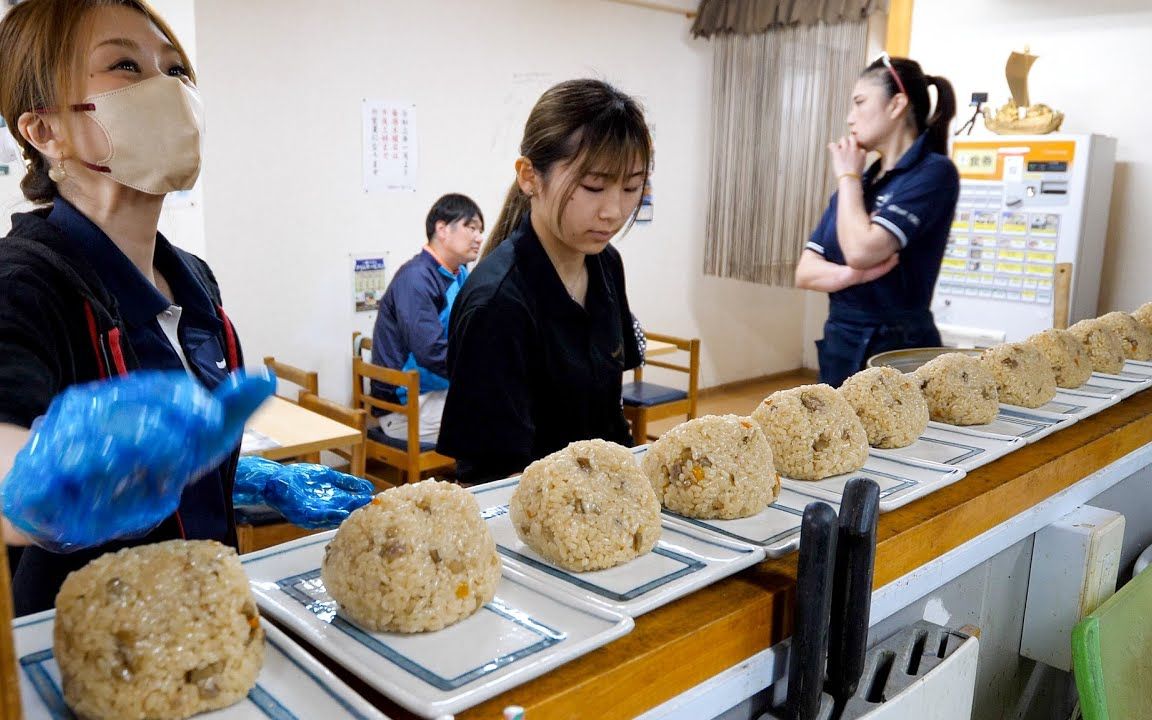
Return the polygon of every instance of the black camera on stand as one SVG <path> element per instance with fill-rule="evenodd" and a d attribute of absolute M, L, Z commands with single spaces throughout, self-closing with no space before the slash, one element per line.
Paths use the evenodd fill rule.
<path fill-rule="evenodd" d="M 988 92 L 973 92 L 971 96 L 970 106 L 975 108 L 972 115 L 956 132 L 955 135 L 966 134 L 970 135 L 976 120 L 982 113 L 982 105 L 988 101 Z"/>

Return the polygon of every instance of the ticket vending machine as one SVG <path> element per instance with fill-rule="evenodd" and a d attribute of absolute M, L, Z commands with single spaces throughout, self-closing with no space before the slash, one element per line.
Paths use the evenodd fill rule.
<path fill-rule="evenodd" d="M 960 197 L 931 307 L 946 344 L 967 346 L 1019 340 L 1053 325 L 1058 265 L 1071 264 L 1071 288 L 1067 323 L 1096 315 L 1116 151 L 1116 139 L 1098 135 L 1045 135 L 1041 136 L 1002 136 L 955 140 L 952 155 L 961 176 Z"/>

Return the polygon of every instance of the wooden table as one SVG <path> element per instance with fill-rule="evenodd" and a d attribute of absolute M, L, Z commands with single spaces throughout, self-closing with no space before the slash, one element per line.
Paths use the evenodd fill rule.
<path fill-rule="evenodd" d="M 259 450 L 252 453 L 271 460 L 278 460 L 297 457 L 330 449 L 352 446 L 363 442 L 360 430 L 335 421 L 276 396 L 271 398 L 260 407 L 247 423 L 247 429 L 254 430 L 276 442 L 278 447 Z"/>

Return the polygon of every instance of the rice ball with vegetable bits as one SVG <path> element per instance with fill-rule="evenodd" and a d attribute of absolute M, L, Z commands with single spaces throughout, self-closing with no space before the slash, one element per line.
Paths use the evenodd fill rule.
<path fill-rule="evenodd" d="M 326 588 L 345 616 L 371 631 L 412 633 L 438 630 L 465 619 L 492 600 L 500 577 L 500 562 L 494 541 L 473 494 L 451 483 L 428 480 L 383 491 L 368 504 L 354 511 L 341 525 L 325 551 L 321 574 Z"/>
<path fill-rule="evenodd" d="M 863 467 L 868 455 L 867 434 L 852 407 L 837 391 L 825 384 L 815 384 L 773 393 L 757 407 L 752 416 L 762 427 L 771 447 L 777 470 L 785 477 L 800 480 L 819 480 L 832 476 L 855 471 Z"/>
<path fill-rule="evenodd" d="M 745 416 L 704 416 L 681 424 L 664 434 L 652 444 L 642 459 L 642 466 L 663 506 L 678 514 L 694 518 L 727 519 L 746 517 L 759 513 L 779 495 L 779 478 L 774 467 L 771 448 L 759 424 Z"/>
<path fill-rule="evenodd" d="M 526 468 L 510 501 L 510 518 L 520 539 L 547 561 L 566 570 L 580 572 L 604 569 L 620 565 L 651 551 L 660 537 L 660 505 L 652 486 L 628 449 L 605 440 L 586 440 L 573 443 L 561 450 L 534 462 Z"/>
<path fill-rule="evenodd" d="M 235 550 L 214 541 L 173 540 L 105 554 L 67 576 L 56 598 L 53 652 L 59 666 L 65 702 L 79 717 L 91 720 L 175 720 L 227 707 L 243 699 L 255 684 L 264 660 L 264 633 L 248 581 Z"/>
<path fill-rule="evenodd" d="M 925 431 L 929 420 L 928 406 L 915 380 L 891 366 L 865 369 L 848 378 L 839 389 L 840 394 L 848 401 L 865 429 L 869 446 L 879 448 L 901 448 L 911 444 Z"/>

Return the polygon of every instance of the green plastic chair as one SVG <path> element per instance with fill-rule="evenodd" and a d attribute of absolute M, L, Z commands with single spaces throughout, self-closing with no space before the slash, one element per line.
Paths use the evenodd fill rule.
<path fill-rule="evenodd" d="M 1152 569 L 1139 574 L 1078 624 L 1072 634 L 1073 661 L 1082 714 L 1085 720 L 1152 720 Z"/>

